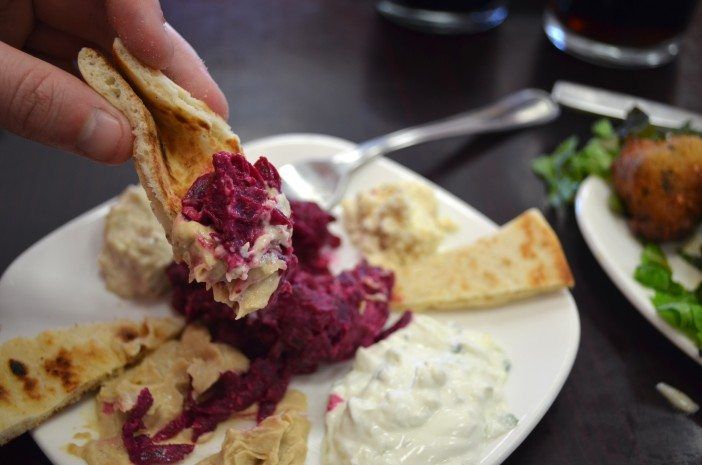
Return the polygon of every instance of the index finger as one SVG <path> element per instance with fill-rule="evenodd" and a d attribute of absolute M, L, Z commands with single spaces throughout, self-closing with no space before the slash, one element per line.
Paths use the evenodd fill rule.
<path fill-rule="evenodd" d="M 129 51 L 142 62 L 153 68 L 161 70 L 170 66 L 174 55 L 174 45 L 165 28 L 165 19 L 158 0 L 107 0 L 105 4 L 108 20 Z"/>
<path fill-rule="evenodd" d="M 106 0 L 107 15 L 112 26 L 127 48 L 137 59 L 153 68 L 161 70 L 178 84 L 190 92 L 194 97 L 204 101 L 213 110 L 226 119 L 228 115 L 228 106 L 226 98 L 208 72 L 206 67 L 193 48 L 171 27 L 165 21 L 158 0 Z"/>

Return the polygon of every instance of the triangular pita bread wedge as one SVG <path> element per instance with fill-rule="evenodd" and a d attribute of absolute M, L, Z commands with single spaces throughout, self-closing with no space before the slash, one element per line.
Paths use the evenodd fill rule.
<path fill-rule="evenodd" d="M 88 48 L 82 49 L 78 57 L 78 66 L 86 82 L 128 118 L 133 128 L 135 139 L 133 152 L 135 164 L 140 180 L 148 195 L 155 213 L 170 238 L 171 224 L 181 209 L 181 200 L 196 178 L 212 169 L 212 155 L 220 150 L 243 154 L 238 137 L 233 133 L 227 123 L 203 102 L 195 98 L 159 71 L 146 67 L 130 54 L 119 39 L 115 39 L 113 49 L 115 62 L 132 87 L 101 53 Z"/>
<path fill-rule="evenodd" d="M 8 441 L 39 424 L 59 409 L 78 400 L 82 394 L 92 389 L 130 363 L 174 337 L 182 330 L 183 322 L 180 318 L 148 318 L 142 322 L 125 320 L 77 326 L 43 332 L 35 338 L 18 338 L 10 340 L 0 346 L 0 445 Z"/>
<path fill-rule="evenodd" d="M 419 311 L 433 309 L 455 309 L 496 305 L 565 287 L 572 287 L 574 283 L 571 272 L 557 236 L 539 211 L 532 208 L 505 225 L 493 235 L 482 238 L 468 246 L 435 254 L 395 269 L 396 282 L 392 304 L 395 309 L 406 308 Z"/>

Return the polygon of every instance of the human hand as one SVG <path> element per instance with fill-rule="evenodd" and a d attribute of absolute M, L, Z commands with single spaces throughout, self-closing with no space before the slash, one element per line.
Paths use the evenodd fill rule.
<path fill-rule="evenodd" d="M 125 117 L 75 75 L 74 61 L 81 47 L 86 46 L 110 51 L 114 37 L 119 36 L 131 53 L 147 65 L 160 70 L 224 117 L 229 114 L 225 97 L 208 73 L 203 63 L 194 50 L 165 20 L 158 0 L 0 0 L 0 126 L 24 137 L 79 154 L 104 163 L 121 163 L 131 156 L 132 139 L 131 128 Z"/>

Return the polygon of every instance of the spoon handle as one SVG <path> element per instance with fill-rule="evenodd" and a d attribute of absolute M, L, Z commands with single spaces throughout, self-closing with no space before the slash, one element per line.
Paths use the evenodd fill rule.
<path fill-rule="evenodd" d="M 547 92 L 537 89 L 525 89 L 509 95 L 487 106 L 433 122 L 400 130 L 359 144 L 356 149 L 336 156 L 333 161 L 340 165 L 346 165 L 350 171 L 357 169 L 374 159 L 387 153 L 421 143 L 449 137 L 504 131 L 548 122 L 559 116 L 559 108 Z"/>

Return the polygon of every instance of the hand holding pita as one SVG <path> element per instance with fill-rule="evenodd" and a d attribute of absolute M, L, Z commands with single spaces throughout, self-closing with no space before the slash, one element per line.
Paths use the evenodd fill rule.
<path fill-rule="evenodd" d="M 0 0 L 0 126 L 19 135 L 105 163 L 120 163 L 129 158 L 132 152 L 132 136 L 130 124 L 125 117 L 75 75 L 74 60 L 84 45 L 110 51 L 114 37 L 120 37 L 128 49 L 143 63 L 162 71 L 196 97 L 204 101 L 215 111 L 226 118 L 228 111 L 226 99 L 191 46 L 165 21 L 158 0 Z"/>

